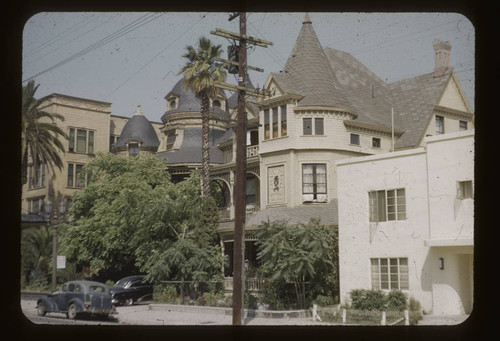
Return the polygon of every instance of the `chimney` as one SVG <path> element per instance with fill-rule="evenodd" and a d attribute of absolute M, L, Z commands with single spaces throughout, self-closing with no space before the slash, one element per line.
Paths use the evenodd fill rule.
<path fill-rule="evenodd" d="M 451 45 L 448 41 L 444 42 L 438 39 L 434 39 L 433 46 L 434 47 L 435 59 L 434 77 L 439 77 L 443 76 L 449 66 L 450 62 L 450 57 Z"/>

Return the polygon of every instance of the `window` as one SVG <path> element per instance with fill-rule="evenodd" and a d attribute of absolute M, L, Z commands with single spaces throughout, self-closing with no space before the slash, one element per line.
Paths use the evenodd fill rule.
<path fill-rule="evenodd" d="M 324 135 L 324 122 L 323 118 L 316 118 L 314 119 L 315 125 L 315 130 L 314 134 L 317 135 Z"/>
<path fill-rule="evenodd" d="M 371 260 L 372 290 L 378 290 L 382 289 L 389 290 L 409 290 L 408 262 L 408 258 L 372 258 Z"/>
<path fill-rule="evenodd" d="M 381 146 L 381 140 L 382 139 L 378 138 L 373 137 L 372 140 L 372 146 L 375 148 L 380 148 Z"/>
<path fill-rule="evenodd" d="M 137 143 L 129 143 L 129 156 L 133 156 L 134 157 L 138 155 L 139 153 L 139 147 Z"/>
<path fill-rule="evenodd" d="M 272 136 L 273 138 L 277 138 L 278 136 L 278 108 L 276 107 L 275 106 L 272 110 L 272 131 Z"/>
<path fill-rule="evenodd" d="M 435 117 L 436 125 L 436 134 L 444 134 L 444 117 L 435 115 L 437 116 Z"/>
<path fill-rule="evenodd" d="M 78 153 L 87 154 L 94 154 L 94 136 L 95 132 L 90 130 L 83 129 L 69 128 L 69 151 Z"/>
<path fill-rule="evenodd" d="M 369 221 L 372 222 L 396 221 L 406 220 L 406 212 L 405 189 L 382 190 L 369 192 Z"/>
<path fill-rule="evenodd" d="M 173 147 L 175 142 L 176 136 L 177 135 L 173 132 L 169 132 L 167 136 L 166 147 L 167 150 L 171 150 Z"/>
<path fill-rule="evenodd" d="M 68 291 L 73 292 L 74 290 L 75 285 L 73 284 L 69 284 L 69 286 Z"/>
<path fill-rule="evenodd" d="M 42 206 L 41 205 L 43 204 L 43 200 L 40 196 L 39 198 L 29 199 L 28 200 L 28 213 L 30 214 L 34 214 L 38 215 L 41 211 Z"/>
<path fill-rule="evenodd" d="M 212 104 L 213 108 L 219 108 L 220 110 L 221 106 L 221 102 L 218 100 L 214 100 Z"/>
<path fill-rule="evenodd" d="M 468 181 L 459 181 L 458 183 L 457 198 L 460 199 L 464 199 L 473 198 L 473 190 L 472 181 L 470 180 Z"/>
<path fill-rule="evenodd" d="M 281 136 L 287 136 L 287 118 L 286 105 L 282 105 L 281 108 Z"/>
<path fill-rule="evenodd" d="M 264 126 L 265 134 L 264 139 L 270 139 L 270 124 L 269 109 L 265 109 L 264 112 Z"/>
<path fill-rule="evenodd" d="M 114 135 L 110 135 L 109 142 L 109 150 L 111 153 L 113 145 L 116 143 L 119 137 L 119 136 Z"/>
<path fill-rule="evenodd" d="M 303 135 L 312 135 L 312 118 L 303 118 Z"/>
<path fill-rule="evenodd" d="M 75 291 L 77 292 L 81 292 L 81 286 L 80 285 L 76 285 Z"/>
<path fill-rule="evenodd" d="M 468 125 L 467 121 L 459 121 L 459 129 L 460 131 L 464 131 L 468 129 Z"/>
<path fill-rule="evenodd" d="M 176 99 L 173 99 L 169 101 L 169 110 L 171 109 L 175 109 L 176 107 Z"/>
<path fill-rule="evenodd" d="M 32 165 L 29 166 L 29 173 L 28 188 L 31 189 L 43 187 L 45 186 L 45 181 L 46 169 L 45 164 L 40 164 L 42 165 L 39 165 L 36 172 L 37 173 L 35 176 L 34 171 L 34 166 Z"/>
<path fill-rule="evenodd" d="M 326 186 L 326 164 L 304 164 L 302 167 L 303 201 L 308 202 L 326 202 L 327 187 Z"/>
<path fill-rule="evenodd" d="M 356 145 L 360 145 L 360 136 L 357 134 L 350 134 L 350 144 Z"/>
<path fill-rule="evenodd" d="M 68 163 L 67 186 L 70 187 L 85 187 L 86 183 L 90 183 L 90 173 L 86 173 L 86 178 L 82 175 L 83 171 L 83 164 L 78 164 Z"/>

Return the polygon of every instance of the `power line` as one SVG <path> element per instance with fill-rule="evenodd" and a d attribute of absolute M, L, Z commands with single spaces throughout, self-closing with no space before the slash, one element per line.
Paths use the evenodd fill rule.
<path fill-rule="evenodd" d="M 163 15 L 163 13 L 156 17 L 154 17 L 154 13 L 152 14 L 148 13 L 139 18 L 135 20 L 131 23 L 121 28 L 115 32 L 86 48 L 69 57 L 58 63 L 44 70 L 33 76 L 23 80 L 23 83 L 33 79 L 43 74 L 68 63 L 75 59 L 93 51 L 98 48 L 103 46 L 136 29 L 154 20 Z"/>
<path fill-rule="evenodd" d="M 78 29 L 78 26 L 83 23 L 87 21 L 91 21 L 92 17 L 96 16 L 93 13 L 91 16 L 84 19 L 78 23 L 74 25 L 72 29 L 65 31 L 62 32 L 56 35 L 50 39 L 44 42 L 26 53 L 25 58 L 26 58 L 32 55 L 42 49 L 49 46 L 58 40 L 58 39 L 63 37 Z"/>
<path fill-rule="evenodd" d="M 107 98 L 117 91 L 120 88 L 131 79 L 141 71 L 147 66 L 155 59 L 167 49 L 175 42 L 179 39 L 185 34 L 189 31 L 195 26 L 203 19 L 205 18 L 207 14 L 205 14 L 194 24 L 192 25 L 175 39 L 170 43 L 162 50 L 158 53 L 151 59 L 127 79 L 118 86 L 118 87 L 105 97 L 106 98 Z"/>
<path fill-rule="evenodd" d="M 74 37 L 72 40 L 74 41 L 79 38 L 85 35 L 103 25 L 109 22 L 109 20 L 106 20 L 100 24 L 86 31 L 78 36 Z M 37 58 L 37 59 L 41 59 L 48 55 L 49 55 L 62 48 L 66 46 L 66 43 L 62 43 L 59 47 L 56 48 L 51 50 L 47 53 Z M 116 17 L 119 14 L 115 14 L 110 18 Z M 103 16 L 104 14 L 100 15 Z"/>

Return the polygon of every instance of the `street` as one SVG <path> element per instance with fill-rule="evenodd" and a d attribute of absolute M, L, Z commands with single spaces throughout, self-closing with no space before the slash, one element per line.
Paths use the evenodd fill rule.
<path fill-rule="evenodd" d="M 24 314 L 29 320 L 36 324 L 71 325 L 155 325 L 159 326 L 164 325 L 197 325 L 201 326 L 206 325 L 232 325 L 232 315 L 211 314 L 196 312 L 184 312 L 164 310 L 150 310 L 147 302 L 144 304 L 138 304 L 130 306 L 118 306 L 117 309 L 118 314 L 112 316 L 106 320 L 96 318 L 91 316 L 79 318 L 76 320 L 68 320 L 65 314 L 55 313 L 49 313 L 43 317 L 37 316 L 36 305 L 36 300 L 29 299 L 27 300 L 23 299 L 21 302 L 21 307 Z M 312 321 L 312 318 L 278 318 L 246 317 L 243 321 L 243 325 L 332 325 L 328 323 L 318 322 Z"/>

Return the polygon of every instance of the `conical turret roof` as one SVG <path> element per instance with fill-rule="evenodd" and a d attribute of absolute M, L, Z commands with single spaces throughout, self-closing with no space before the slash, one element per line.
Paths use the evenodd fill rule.
<path fill-rule="evenodd" d="M 306 96 L 300 101 L 299 106 L 310 105 L 320 105 L 342 107 L 349 107 L 348 102 L 342 93 L 338 82 L 331 68 L 330 64 L 326 55 L 313 28 L 309 14 L 305 14 L 302 27 L 291 53 L 286 63 L 282 74 L 277 75 L 277 79 L 289 85 L 286 90 L 292 92 Z"/>
<path fill-rule="evenodd" d="M 137 141 L 141 142 L 141 148 L 148 147 L 158 148 L 160 144 L 158 137 L 150 121 L 145 117 L 140 109 L 140 105 L 139 104 L 137 110 L 130 120 L 126 123 L 117 142 L 115 143 L 114 148 L 120 147 L 124 147 L 128 142 L 133 141 Z"/>

